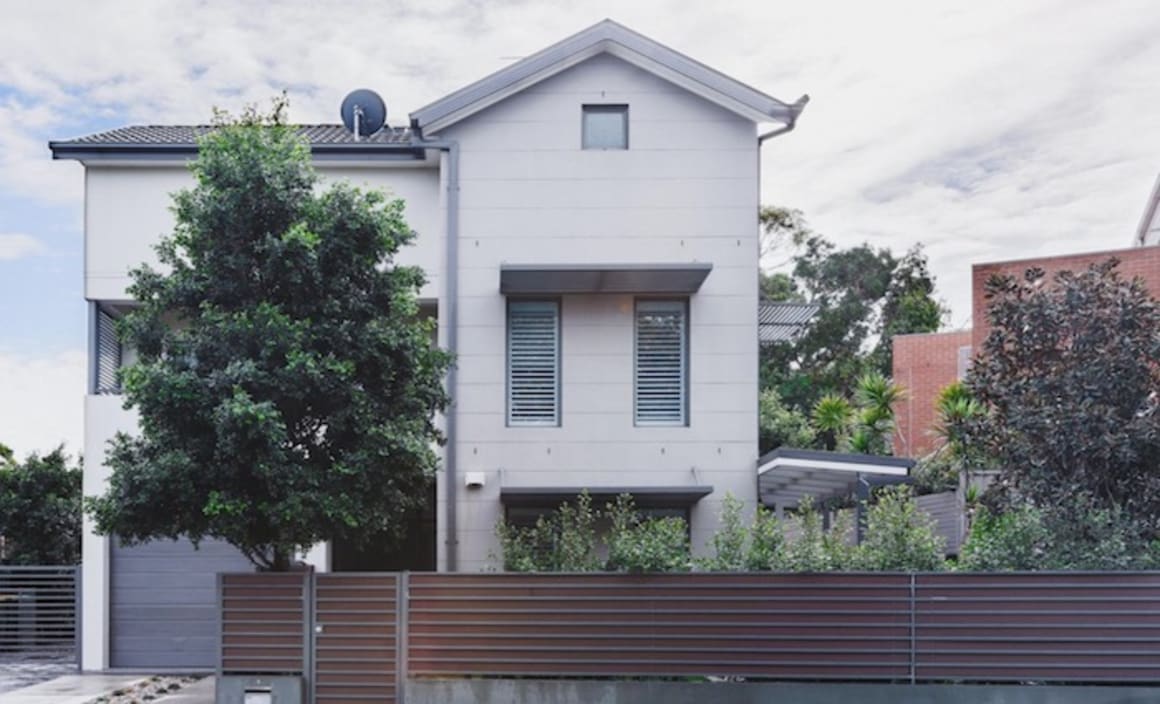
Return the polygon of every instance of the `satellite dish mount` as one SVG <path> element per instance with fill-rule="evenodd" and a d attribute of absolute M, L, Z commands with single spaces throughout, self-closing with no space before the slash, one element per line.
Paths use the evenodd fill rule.
<path fill-rule="evenodd" d="M 387 111 L 385 103 L 379 95 L 373 91 L 366 89 L 359 89 L 352 92 L 345 97 L 340 108 L 340 114 L 344 125 L 352 134 L 356 142 L 362 138 L 372 136 L 382 129 L 386 123 Z"/>

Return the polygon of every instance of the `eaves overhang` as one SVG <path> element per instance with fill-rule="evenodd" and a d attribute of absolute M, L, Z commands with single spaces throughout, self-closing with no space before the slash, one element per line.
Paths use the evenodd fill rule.
<path fill-rule="evenodd" d="M 629 294 L 684 295 L 696 294 L 712 269 L 712 263 L 687 263 L 561 264 L 501 264 L 499 292 L 505 295 Z"/>
<path fill-rule="evenodd" d="M 683 508 L 693 505 L 713 492 L 713 487 L 708 485 L 671 485 L 661 486 L 523 487 L 502 487 L 500 491 L 501 503 L 507 507 L 549 508 L 576 499 L 583 493 L 587 493 L 595 505 L 601 506 L 625 494 L 632 496 L 634 505 L 639 508 Z"/>

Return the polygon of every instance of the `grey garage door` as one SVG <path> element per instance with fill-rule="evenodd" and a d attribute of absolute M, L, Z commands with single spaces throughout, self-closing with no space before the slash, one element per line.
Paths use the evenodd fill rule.
<path fill-rule="evenodd" d="M 110 566 L 110 663 L 112 667 L 163 670 L 169 668 L 213 669 L 216 665 L 216 572 L 251 571 L 251 564 L 227 543 L 205 540 L 197 550 L 187 541 L 157 541 L 134 547 L 122 547 L 113 539 Z"/>

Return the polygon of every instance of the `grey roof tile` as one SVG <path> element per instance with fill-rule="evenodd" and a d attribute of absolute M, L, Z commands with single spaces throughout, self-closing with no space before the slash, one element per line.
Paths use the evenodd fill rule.
<path fill-rule="evenodd" d="M 132 125 L 53 143 L 62 146 L 142 146 L 149 145 L 179 147 L 196 145 L 197 138 L 212 131 L 214 127 L 210 125 Z M 334 124 L 295 125 L 299 133 L 310 141 L 311 146 L 358 144 L 408 144 L 411 140 L 411 130 L 405 127 L 387 128 L 374 135 L 356 141 L 353 136 L 343 125 Z"/>

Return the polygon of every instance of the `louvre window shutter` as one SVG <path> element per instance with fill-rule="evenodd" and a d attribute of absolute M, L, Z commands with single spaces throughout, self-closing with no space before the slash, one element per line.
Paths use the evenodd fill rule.
<path fill-rule="evenodd" d="M 640 301 L 636 308 L 634 396 L 635 416 L 637 425 L 684 425 L 687 421 L 687 360 L 686 307 L 683 301 Z"/>
<path fill-rule="evenodd" d="M 511 302 L 508 309 L 508 425 L 559 425 L 559 307 L 557 302 Z"/>
<path fill-rule="evenodd" d="M 122 348 L 116 333 L 114 318 L 103 311 L 97 311 L 97 332 L 96 389 L 95 394 L 115 394 L 121 391 L 117 378 L 117 374 L 122 362 Z"/>

